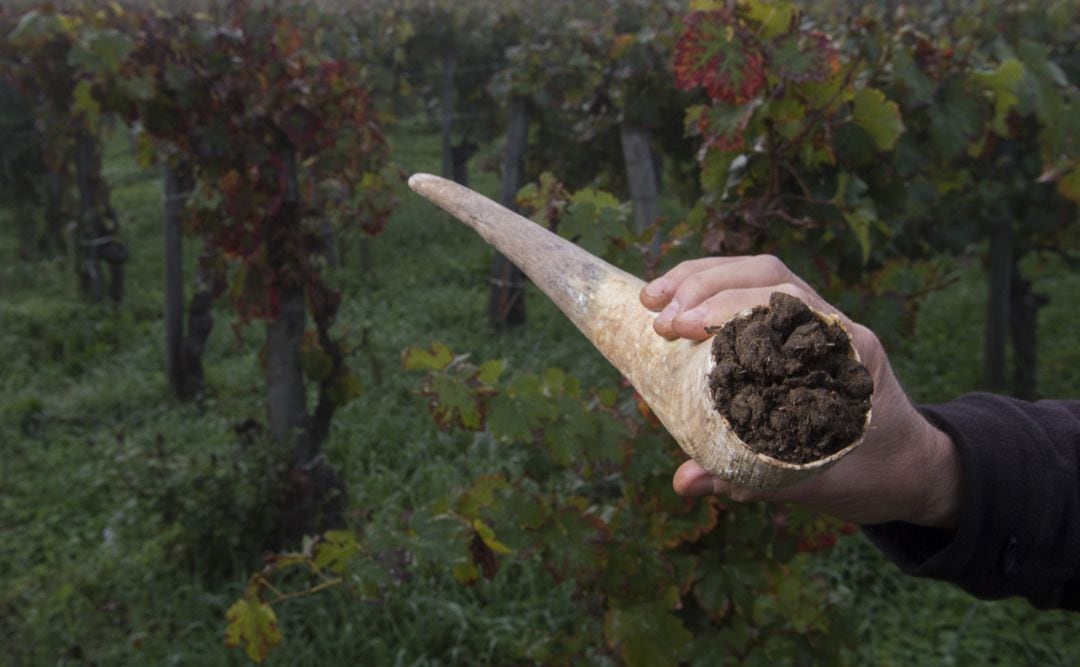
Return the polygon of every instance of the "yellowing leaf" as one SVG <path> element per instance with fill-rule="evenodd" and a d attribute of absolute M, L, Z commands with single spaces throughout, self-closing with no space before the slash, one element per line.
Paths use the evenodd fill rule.
<path fill-rule="evenodd" d="M 832 201 L 841 211 L 846 221 L 854 233 L 862 251 L 862 259 L 864 263 L 868 260 L 871 250 L 870 232 L 871 226 L 877 222 L 877 214 L 873 202 L 863 196 L 867 190 L 867 186 L 864 181 L 848 172 L 840 172 L 837 191 Z"/>
<path fill-rule="evenodd" d="M 350 531 L 338 530 L 332 530 L 325 533 L 322 540 L 315 546 L 315 553 L 313 561 L 315 566 L 321 569 L 327 569 L 337 574 L 342 573 L 350 560 L 361 553 L 361 547 L 356 538 L 355 534 Z"/>
<path fill-rule="evenodd" d="M 759 0 L 747 0 L 744 4 L 747 10 L 748 17 L 762 25 L 762 39 L 770 39 L 788 31 L 796 14 L 796 9 L 792 3 L 783 1 Z"/>
<path fill-rule="evenodd" d="M 470 585 L 476 582 L 480 577 L 480 573 L 477 567 L 470 561 L 465 561 L 455 565 L 452 569 L 452 574 L 459 583 L 466 585 Z"/>
<path fill-rule="evenodd" d="M 869 259 L 871 249 L 870 234 L 870 228 L 877 218 L 873 205 L 868 202 L 866 205 L 844 211 L 843 215 L 854 233 L 861 249 L 863 263 Z"/>
<path fill-rule="evenodd" d="M 271 606 L 255 597 L 245 597 L 234 603 L 227 612 L 226 617 L 228 624 L 226 632 L 225 643 L 227 647 L 244 647 L 249 658 L 254 662 L 261 663 L 273 648 L 280 644 L 282 637 L 276 616 Z"/>
<path fill-rule="evenodd" d="M 76 86 L 73 93 L 73 107 L 74 111 L 81 113 L 87 126 L 91 128 L 95 127 L 100 116 L 100 105 L 92 95 L 91 90 L 91 83 L 87 80 L 81 80 Z"/>
<path fill-rule="evenodd" d="M 476 378 L 478 381 L 486 385 L 494 385 L 498 380 L 505 368 L 506 362 L 501 359 L 494 359 L 483 363 L 478 370 Z"/>
<path fill-rule="evenodd" d="M 882 150 L 891 150 L 904 128 L 899 107 L 894 101 L 888 100 L 880 90 L 870 88 L 859 90 L 855 96 L 853 118 L 855 123 L 869 133 L 874 139 L 878 147 Z"/>
<path fill-rule="evenodd" d="M 495 552 L 504 555 L 514 552 L 510 548 L 496 539 L 494 532 L 489 526 L 479 519 L 474 519 L 472 526 L 485 545 Z"/>
<path fill-rule="evenodd" d="M 454 355 L 447 346 L 441 343 L 433 343 L 430 348 L 426 350 L 418 347 L 410 347 L 405 352 L 403 361 L 405 370 L 443 370 L 453 361 Z"/>
<path fill-rule="evenodd" d="M 346 370 L 346 372 L 340 374 L 327 386 L 326 393 L 326 397 L 336 406 L 344 406 L 361 394 L 361 387 L 359 379 L 356 374 Z"/>

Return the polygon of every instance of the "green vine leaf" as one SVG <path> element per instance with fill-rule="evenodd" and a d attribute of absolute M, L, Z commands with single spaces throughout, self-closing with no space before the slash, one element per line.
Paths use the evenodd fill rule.
<path fill-rule="evenodd" d="M 1006 124 L 1009 112 L 1019 103 L 1017 90 L 1025 75 L 1024 65 L 1018 60 L 1014 58 L 1005 59 L 995 70 L 987 72 L 981 72 L 974 74 L 974 80 L 993 93 L 995 113 L 991 128 L 1000 136 L 1005 137 L 1009 135 L 1009 129 Z"/>
<path fill-rule="evenodd" d="M 73 66 L 91 74 L 110 74 L 118 71 L 123 60 L 134 50 L 135 46 L 126 36 L 114 29 L 105 30 L 89 30 L 73 45 L 68 57 L 68 63 Z"/>
<path fill-rule="evenodd" d="M 607 538 L 608 528 L 602 519 L 572 506 L 568 506 L 560 509 L 552 514 L 550 522 L 538 531 L 538 536 L 545 549 L 544 561 L 550 572 L 558 581 L 568 577 L 587 579 L 593 577 L 606 566 L 606 555 L 602 547 L 603 541 Z"/>
<path fill-rule="evenodd" d="M 879 149 L 891 151 L 904 128 L 900 110 L 896 102 L 887 99 L 882 91 L 872 88 L 864 88 L 856 93 L 854 100 L 853 120 L 855 124 L 867 131 L 874 139 Z"/>
<path fill-rule="evenodd" d="M 921 106 L 929 103 L 937 86 L 936 82 L 925 74 L 918 66 L 907 49 L 899 48 L 895 53 L 892 66 L 892 75 L 894 83 L 901 89 L 904 100 L 910 105 Z"/>
<path fill-rule="evenodd" d="M 754 102 L 736 107 L 725 105 L 706 107 L 699 105 L 688 109 L 685 122 L 687 134 L 703 137 L 706 148 L 713 152 L 728 153 L 740 151 L 746 146 L 746 131 L 759 105 Z"/>
<path fill-rule="evenodd" d="M 779 76 L 792 81 L 801 82 L 809 81 L 822 82 L 840 71 L 840 55 L 838 50 L 832 43 L 828 35 L 818 31 L 811 31 L 785 35 L 779 38 L 770 46 L 768 52 L 771 68 Z"/>
<path fill-rule="evenodd" d="M 630 209 L 609 193 L 589 188 L 573 193 L 566 215 L 560 222 L 558 230 L 560 235 L 573 241 L 595 255 L 606 255 L 613 241 L 618 242 L 630 235 Z"/>
<path fill-rule="evenodd" d="M 16 27 L 7 37 L 14 42 L 47 38 L 54 34 L 60 27 L 60 20 L 51 12 L 44 12 L 36 10 L 31 10 L 22 15 Z"/>
<path fill-rule="evenodd" d="M 353 532 L 344 530 L 332 530 L 324 533 L 321 540 L 315 545 L 313 563 L 316 568 L 330 571 L 336 574 L 341 574 L 352 559 L 362 553 L 362 548 Z"/>
<path fill-rule="evenodd" d="M 988 108 L 984 100 L 970 91 L 964 81 L 955 78 L 946 85 L 939 101 L 929 109 L 929 127 L 931 144 L 943 159 L 953 159 L 966 151 L 970 143 L 982 136 Z"/>
<path fill-rule="evenodd" d="M 431 397 L 429 406 L 438 423 L 445 428 L 456 426 L 470 430 L 477 430 L 481 428 L 484 419 L 485 407 L 479 392 L 457 378 L 445 375 L 436 375 L 432 379 L 427 395 Z"/>
<path fill-rule="evenodd" d="M 664 667 L 679 664 L 684 652 L 693 640 L 693 636 L 686 628 L 680 619 L 669 611 L 678 604 L 679 597 L 677 589 L 669 589 L 660 600 L 634 605 L 611 607 L 604 616 L 604 634 L 608 643 L 630 667 Z"/>
<path fill-rule="evenodd" d="M 497 494 L 507 489 L 509 485 L 505 477 L 501 475 L 484 475 L 474 481 L 473 485 L 458 498 L 456 505 L 458 513 L 467 518 L 476 520 L 486 510 L 495 506 Z"/>

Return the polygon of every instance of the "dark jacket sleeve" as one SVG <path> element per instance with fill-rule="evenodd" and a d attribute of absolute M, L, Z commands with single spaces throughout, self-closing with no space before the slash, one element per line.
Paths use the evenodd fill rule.
<path fill-rule="evenodd" d="M 899 522 L 863 527 L 867 536 L 906 573 L 953 582 L 978 598 L 993 599 L 1022 595 L 1037 607 L 1080 610 L 1080 401 L 1049 401 L 1029 402 L 988 394 L 971 394 L 942 405 L 922 406 L 918 409 L 930 422 L 950 436 L 957 449 L 963 473 L 963 499 L 957 531 L 945 532 Z"/>

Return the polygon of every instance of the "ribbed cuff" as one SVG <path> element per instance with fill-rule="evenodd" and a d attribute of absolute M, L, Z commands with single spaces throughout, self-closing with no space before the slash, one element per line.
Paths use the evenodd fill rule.
<path fill-rule="evenodd" d="M 953 582 L 977 597 L 991 599 L 1020 595 L 1040 607 L 1075 606 L 1078 598 L 1075 578 L 1080 557 L 1080 508 L 1077 460 L 1080 447 L 1080 408 L 1076 402 L 1050 402 L 1031 403 L 988 394 L 970 394 L 943 405 L 919 407 L 921 414 L 936 427 L 949 435 L 956 447 L 965 484 L 957 530 L 949 532 L 898 522 L 863 527 L 869 538 L 905 573 Z"/>

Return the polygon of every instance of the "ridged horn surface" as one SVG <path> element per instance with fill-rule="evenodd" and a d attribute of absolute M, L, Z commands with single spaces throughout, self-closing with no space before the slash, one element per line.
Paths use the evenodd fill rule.
<path fill-rule="evenodd" d="M 713 405 L 707 379 L 714 364 L 710 344 L 682 339 L 667 341 L 653 331 L 654 315 L 640 304 L 639 294 L 644 282 L 480 194 L 451 181 L 429 174 L 414 174 L 408 182 L 411 188 L 479 233 L 486 240 L 521 269 L 632 384 L 685 452 L 705 469 L 734 484 L 748 488 L 765 489 L 786 486 L 824 470 L 860 443 L 856 442 L 824 459 L 802 464 L 787 463 L 755 452 L 737 437 Z M 817 315 L 830 322 L 836 318 Z"/>

